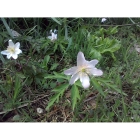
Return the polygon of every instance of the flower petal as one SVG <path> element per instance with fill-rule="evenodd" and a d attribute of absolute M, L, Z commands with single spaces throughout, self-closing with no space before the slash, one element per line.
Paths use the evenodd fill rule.
<path fill-rule="evenodd" d="M 15 53 L 18 54 L 22 53 L 22 50 L 18 49 L 17 50 L 16 48 Z"/>
<path fill-rule="evenodd" d="M 94 68 L 95 69 L 90 69 L 88 70 L 90 74 L 95 76 L 99 76 L 103 75 L 103 73 L 100 69 Z"/>
<path fill-rule="evenodd" d="M 77 67 L 75 67 L 77 66 L 73 67 L 64 71 L 64 74 L 67 75 L 75 75 L 73 74 L 77 73 Z"/>
<path fill-rule="evenodd" d="M 54 35 L 55 40 L 57 40 L 57 34 Z"/>
<path fill-rule="evenodd" d="M 90 86 L 90 82 L 88 81 L 90 81 L 89 76 L 85 73 L 80 73 L 80 80 L 82 84 L 82 85 L 85 89 L 89 87 Z"/>
<path fill-rule="evenodd" d="M 0 54 L 7 55 L 10 53 L 6 50 L 0 52 L 2 53 Z"/>
<path fill-rule="evenodd" d="M 12 40 L 9 40 L 9 46 L 15 47 L 15 46 Z"/>
<path fill-rule="evenodd" d="M 101 22 L 105 22 L 107 19 L 106 18 L 102 18 Z"/>
<path fill-rule="evenodd" d="M 82 52 L 79 52 L 77 56 L 77 66 L 80 66 L 85 64 L 86 62 L 84 55 Z"/>
<path fill-rule="evenodd" d="M 48 39 L 52 39 L 52 36 L 48 36 Z"/>
<path fill-rule="evenodd" d="M 96 59 L 86 62 L 89 63 L 87 64 L 93 67 L 95 67 L 95 66 L 99 61 Z"/>
<path fill-rule="evenodd" d="M 54 28 L 54 33 L 57 34 L 57 30 L 55 29 Z"/>
<path fill-rule="evenodd" d="M 52 33 L 52 39 L 50 40 L 55 40 L 56 37 L 54 33 Z"/>
<path fill-rule="evenodd" d="M 7 59 L 10 59 L 12 56 L 12 54 L 10 53 L 8 54 L 7 55 Z"/>
<path fill-rule="evenodd" d="M 70 82 L 71 85 L 75 83 L 79 78 L 79 73 L 77 73 L 71 77 Z"/>
<path fill-rule="evenodd" d="M 15 45 L 15 47 L 19 49 L 20 45 L 20 43 L 18 41 Z"/>
<path fill-rule="evenodd" d="M 51 28 L 50 33 L 52 33 L 52 29 Z"/>
<path fill-rule="evenodd" d="M 16 54 L 12 54 L 12 57 L 15 59 L 19 58 L 18 57 L 18 55 Z"/>

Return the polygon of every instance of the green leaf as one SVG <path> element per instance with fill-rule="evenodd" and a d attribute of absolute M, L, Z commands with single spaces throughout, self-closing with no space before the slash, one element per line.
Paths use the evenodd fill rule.
<path fill-rule="evenodd" d="M 29 35 L 32 31 L 35 31 L 35 28 L 38 26 L 36 25 L 28 32 L 27 32 L 25 36 Z"/>
<path fill-rule="evenodd" d="M 15 100 L 20 92 L 21 90 L 22 89 L 20 80 L 18 76 L 16 75 L 15 81 L 14 90 L 13 100 Z"/>
<path fill-rule="evenodd" d="M 52 70 L 56 69 L 59 64 L 58 63 L 54 63 L 54 65 L 53 63 L 50 69 L 51 70 Z"/>
<path fill-rule="evenodd" d="M 62 25 L 60 21 L 56 18 L 50 18 L 60 25 Z"/>
<path fill-rule="evenodd" d="M 47 79 L 56 79 L 56 76 L 52 75 L 48 75 L 43 78 Z"/>
<path fill-rule="evenodd" d="M 73 111 L 74 110 L 77 103 L 78 98 L 80 100 L 79 90 L 78 89 L 76 85 L 74 84 L 71 89 L 71 93 L 72 107 Z"/>
<path fill-rule="evenodd" d="M 67 41 L 68 37 L 68 30 L 66 21 L 66 19 L 64 23 L 65 33 L 65 38 Z"/>
<path fill-rule="evenodd" d="M 10 28 L 7 23 L 5 19 L 3 18 L 1 18 L 2 21 L 8 32 L 11 37 L 14 38 Z"/>
<path fill-rule="evenodd" d="M 67 79 L 69 78 L 65 75 L 60 73 L 54 72 L 53 72 L 56 77 L 56 78 Z"/>
<path fill-rule="evenodd" d="M 68 80 L 69 78 L 63 74 L 54 72 L 53 71 L 54 75 L 50 75 L 43 77 L 46 79 L 64 79 Z"/>
<path fill-rule="evenodd" d="M 100 60 L 102 57 L 101 53 L 98 51 L 92 48 L 90 52 L 90 55 L 93 55 L 94 58 Z"/>
<path fill-rule="evenodd" d="M 18 74 L 16 75 L 22 79 L 26 78 L 24 74 L 20 73 L 16 73 Z"/>
<path fill-rule="evenodd" d="M 83 87 L 80 81 L 81 80 L 77 80 L 75 83 L 75 85 L 81 87 L 83 90 Z"/>
<path fill-rule="evenodd" d="M 109 48 L 105 49 L 102 51 L 101 52 L 101 53 L 110 52 L 114 52 L 120 49 L 121 45 L 119 44 L 115 44 Z"/>
<path fill-rule="evenodd" d="M 112 28 L 110 32 L 112 34 L 114 34 L 118 32 L 117 30 L 117 26 L 113 28 Z"/>
<path fill-rule="evenodd" d="M 63 84 L 52 90 L 52 91 L 56 92 L 60 92 L 63 91 L 63 92 L 68 88 L 69 84 L 67 83 L 65 84 Z"/>
<path fill-rule="evenodd" d="M 10 100 L 11 99 L 8 93 L 8 89 L 7 91 L 6 88 L 4 88 L 1 84 L 0 87 L 0 91 L 4 94 L 5 94 L 6 97 Z"/>
<path fill-rule="evenodd" d="M 92 80 L 91 81 L 95 88 L 105 97 L 105 95 L 103 91 L 101 86 L 100 85 L 95 79 L 94 77 L 90 79 Z"/>
<path fill-rule="evenodd" d="M 47 107 L 46 108 L 47 112 L 50 108 L 51 107 L 52 107 L 55 102 L 59 100 L 59 96 L 64 93 L 62 92 L 58 92 L 60 93 L 57 93 L 53 96 L 51 98 L 49 102 Z"/>
<path fill-rule="evenodd" d="M 48 56 L 47 54 L 44 59 L 46 63 L 47 66 L 48 61 L 49 63 L 50 58 L 49 54 Z"/>
<path fill-rule="evenodd" d="M 36 68 L 33 64 L 32 67 L 34 74 L 36 74 L 37 70 L 36 72 Z"/>
<path fill-rule="evenodd" d="M 0 58 L 3 64 L 5 63 L 5 61 L 1 53 L 0 54 Z"/>
<path fill-rule="evenodd" d="M 46 106 L 46 110 L 49 110 L 51 106 L 53 106 L 54 103 L 59 101 L 60 95 L 62 97 L 64 93 L 64 92 L 69 86 L 69 84 L 64 84 L 54 89 L 53 91 L 57 92 L 59 93 L 57 93 L 53 96 L 51 98 L 49 102 L 47 108 Z"/>
<path fill-rule="evenodd" d="M 119 92 L 117 93 L 121 93 L 126 96 L 127 96 L 127 94 L 120 90 L 117 85 L 113 84 L 112 81 L 104 79 L 97 79 L 109 88 L 114 89 L 112 90 Z"/>

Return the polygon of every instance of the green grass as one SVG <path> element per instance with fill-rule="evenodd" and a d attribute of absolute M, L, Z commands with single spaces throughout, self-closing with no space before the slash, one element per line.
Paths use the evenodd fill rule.
<path fill-rule="evenodd" d="M 12 39 L 14 43 L 20 42 L 21 46 L 20 47 L 23 53 L 19 55 L 17 60 L 11 59 L 7 59 L 6 56 L 0 54 L 0 121 L 7 122 L 69 122 L 140 122 L 140 94 L 140 54 L 135 49 L 134 45 L 140 45 L 140 27 L 136 25 L 140 20 L 137 18 L 133 19 L 125 18 L 110 18 L 103 24 L 101 24 L 101 18 L 19 18 L 2 18 L 0 21 L 0 52 L 6 49 L 8 44 L 8 40 Z M 91 85 L 88 90 L 84 90 L 79 81 L 72 86 L 68 85 L 70 77 L 63 75 L 64 70 L 76 65 L 76 58 L 79 51 L 83 52 L 87 60 L 98 59 L 99 61 L 97 68 L 102 70 L 104 73 L 102 77 L 91 78 Z M 53 42 L 46 38 L 51 29 L 58 29 L 58 39 Z M 10 28 L 21 34 L 19 37 L 12 37 Z M 43 108 L 43 113 L 41 114 L 37 113 L 37 108 Z"/>

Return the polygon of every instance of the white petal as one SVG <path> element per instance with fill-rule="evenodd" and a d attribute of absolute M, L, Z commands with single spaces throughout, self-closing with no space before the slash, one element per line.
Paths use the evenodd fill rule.
<path fill-rule="evenodd" d="M 52 33 L 52 40 L 55 40 L 55 35 L 56 34 Z"/>
<path fill-rule="evenodd" d="M 82 84 L 82 85 L 85 89 L 89 87 L 90 86 L 90 82 L 88 81 L 90 81 L 89 76 L 85 73 L 81 73 L 80 76 L 80 80 Z"/>
<path fill-rule="evenodd" d="M 20 43 L 18 41 L 15 45 L 15 47 L 19 49 L 20 45 Z"/>
<path fill-rule="evenodd" d="M 106 18 L 102 18 L 101 22 L 105 22 L 107 19 Z"/>
<path fill-rule="evenodd" d="M 65 70 L 64 73 L 66 75 L 75 75 L 73 74 L 77 73 L 77 67 L 72 67 L 72 68 Z"/>
<path fill-rule="evenodd" d="M 16 54 L 12 54 L 12 57 L 15 59 L 19 58 L 18 57 L 18 55 Z"/>
<path fill-rule="evenodd" d="M 51 28 L 50 33 L 52 33 L 52 29 Z"/>
<path fill-rule="evenodd" d="M 7 55 L 7 59 L 10 59 L 12 56 L 12 54 L 10 53 L 8 54 Z"/>
<path fill-rule="evenodd" d="M 86 62 L 84 55 L 82 52 L 79 52 L 77 56 L 77 66 L 80 66 L 85 64 Z"/>
<path fill-rule="evenodd" d="M 54 29 L 54 33 L 58 30 Z"/>
<path fill-rule="evenodd" d="M 2 53 L 0 54 L 7 55 L 10 53 L 6 50 L 0 52 Z"/>
<path fill-rule="evenodd" d="M 103 73 L 100 69 L 94 68 L 95 69 L 91 69 L 87 70 L 89 71 L 91 75 L 98 76 L 104 75 L 103 74 Z"/>
<path fill-rule="evenodd" d="M 16 49 L 15 52 L 17 54 L 19 54 L 23 52 L 19 49 Z"/>
<path fill-rule="evenodd" d="M 95 67 L 95 66 L 98 62 L 98 60 L 94 59 L 95 60 L 88 61 L 88 65 L 90 65 L 94 67 Z"/>
<path fill-rule="evenodd" d="M 12 40 L 9 40 L 9 46 L 15 47 L 15 46 Z"/>
<path fill-rule="evenodd" d="M 49 39 L 52 39 L 52 36 L 48 36 Z"/>
<path fill-rule="evenodd" d="M 57 34 L 55 34 L 55 41 L 57 38 Z"/>
<path fill-rule="evenodd" d="M 79 78 L 79 73 L 77 73 L 71 77 L 70 82 L 71 85 L 75 83 Z"/>

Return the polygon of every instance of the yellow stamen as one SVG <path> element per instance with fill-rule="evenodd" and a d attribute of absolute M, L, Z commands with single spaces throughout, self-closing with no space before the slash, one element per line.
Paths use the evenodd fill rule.
<path fill-rule="evenodd" d="M 8 46 L 7 50 L 11 53 L 14 53 L 15 52 L 15 48 L 14 47 Z"/>

